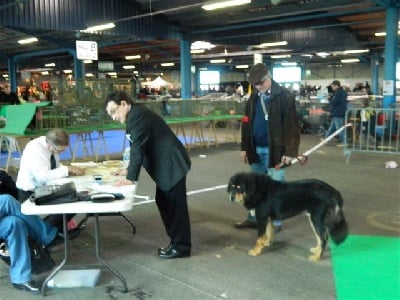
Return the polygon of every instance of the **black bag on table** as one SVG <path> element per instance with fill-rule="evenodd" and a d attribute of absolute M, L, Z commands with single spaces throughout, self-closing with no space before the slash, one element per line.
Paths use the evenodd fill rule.
<path fill-rule="evenodd" d="M 69 182 L 64 184 L 58 185 L 48 185 L 37 187 L 34 192 L 30 197 L 30 201 L 35 203 L 37 205 L 51 205 L 58 204 L 75 202 L 79 201 L 78 194 L 76 190 L 75 184 L 73 182 Z"/>

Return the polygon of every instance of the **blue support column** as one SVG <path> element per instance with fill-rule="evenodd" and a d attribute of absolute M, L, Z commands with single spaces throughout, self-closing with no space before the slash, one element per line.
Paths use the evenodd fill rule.
<path fill-rule="evenodd" d="M 383 102 L 383 108 L 387 108 L 395 105 L 396 101 L 395 89 L 396 75 L 396 64 L 398 57 L 397 58 L 398 36 L 398 10 L 395 6 L 393 0 L 393 5 L 387 8 L 386 13 L 386 29 L 385 52 L 384 79 L 384 84 L 383 91 L 384 89 Z"/>
<path fill-rule="evenodd" d="M 16 64 L 16 58 L 14 57 L 9 57 L 8 60 L 8 64 L 9 76 L 11 91 L 13 91 L 17 93 L 16 89 L 17 85 L 17 74 L 16 69 L 17 71 Z"/>
<path fill-rule="evenodd" d="M 190 48 L 191 44 L 189 40 L 186 38 L 182 38 L 180 42 L 180 47 L 181 53 L 180 57 L 181 63 L 181 98 L 184 99 L 190 99 L 191 97 L 191 61 Z"/>
<path fill-rule="evenodd" d="M 196 91 L 196 96 L 198 97 L 203 96 L 202 91 L 200 88 L 200 73 L 197 67 L 196 66 L 195 75 L 195 86 L 197 93 Z"/>
<path fill-rule="evenodd" d="M 85 76 L 84 65 L 83 61 L 78 59 L 77 58 L 76 50 L 74 49 L 68 49 L 70 50 L 68 52 L 72 55 L 74 64 L 74 74 L 76 85 L 76 91 L 77 95 L 76 96 L 79 103 L 83 103 L 81 102 L 87 99 L 83 99 L 84 91 L 84 80 Z"/>
<path fill-rule="evenodd" d="M 371 58 L 372 58 L 371 61 L 371 91 L 374 95 L 378 95 L 379 91 L 379 74 L 380 58 L 380 54 L 378 53 L 374 53 Z"/>

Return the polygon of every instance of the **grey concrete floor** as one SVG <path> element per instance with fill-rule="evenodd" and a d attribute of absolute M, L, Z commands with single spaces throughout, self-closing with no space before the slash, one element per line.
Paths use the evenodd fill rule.
<path fill-rule="evenodd" d="M 308 250 L 315 242 L 313 233 L 305 216 L 301 215 L 284 221 L 283 230 L 278 234 L 274 246 L 265 249 L 259 257 L 248 257 L 247 252 L 255 243 L 256 231 L 252 229 L 240 230 L 234 228 L 233 224 L 244 219 L 246 215 L 244 208 L 234 203 L 230 203 L 224 187 L 193 194 L 188 197 L 191 221 L 193 250 L 190 258 L 164 260 L 157 257 L 157 247 L 168 245 L 169 241 L 162 226 L 158 211 L 154 203 L 137 205 L 127 215 L 136 223 L 137 233 L 133 236 L 129 224 L 120 217 L 101 217 L 102 256 L 126 278 L 129 292 L 121 293 L 121 283 L 111 273 L 103 271 L 95 288 L 61 288 L 49 289 L 47 298 L 55 299 L 195 299 L 266 299 L 299 300 L 336 299 L 335 284 L 329 247 L 325 253 L 321 262 L 315 263 L 307 261 Z M 318 178 L 326 181 L 343 193 L 345 214 L 350 228 L 350 234 L 361 235 L 400 236 L 399 198 L 400 192 L 400 169 L 384 169 L 385 161 L 392 160 L 399 162 L 399 155 L 390 155 L 354 153 L 351 157 L 350 163 L 346 165 L 342 148 L 334 146 L 325 146 L 309 157 L 307 164 L 303 166 L 296 164 L 287 169 L 287 180 L 306 178 Z M 229 177 L 239 171 L 247 171 L 248 167 L 239 160 L 239 146 L 233 142 L 206 149 L 191 149 L 192 167 L 187 182 L 189 192 L 227 184 Z M 91 219 L 82 235 L 71 242 L 72 261 L 79 263 L 94 263 L 93 219 Z M 7 265 L 0 263 L 0 299 L 30 299 L 41 297 L 15 290 L 10 283 Z M 154 199 L 154 184 L 144 170 L 141 175 L 137 193 Z M 301 152 L 317 144 L 320 140 L 314 135 L 302 135 Z M 52 254 L 58 263 L 63 257 L 63 247 L 54 248 Z M 41 281 L 46 274 L 34 278 Z"/>

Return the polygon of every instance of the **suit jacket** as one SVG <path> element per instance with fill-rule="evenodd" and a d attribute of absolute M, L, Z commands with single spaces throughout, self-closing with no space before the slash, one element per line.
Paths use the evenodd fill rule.
<path fill-rule="evenodd" d="M 170 189 L 187 174 L 191 166 L 191 162 L 189 157 L 185 148 L 161 116 L 152 111 L 143 105 L 137 104 L 132 104 L 131 109 L 127 116 L 126 127 L 127 136 L 130 141 L 130 161 L 126 178 L 133 181 L 137 181 L 140 173 L 141 166 L 143 166 L 159 188 L 165 191 Z"/>

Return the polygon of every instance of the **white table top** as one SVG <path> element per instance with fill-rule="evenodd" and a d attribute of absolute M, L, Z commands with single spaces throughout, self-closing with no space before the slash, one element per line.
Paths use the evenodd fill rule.
<path fill-rule="evenodd" d="M 136 189 L 136 185 L 114 186 L 113 182 L 122 177 L 118 176 L 112 176 L 104 175 L 101 184 L 95 183 L 93 175 L 86 175 L 82 176 L 76 176 L 55 180 L 48 183 L 49 184 L 61 184 L 69 182 L 74 182 L 78 191 L 87 191 L 113 193 L 121 193 L 126 197 L 121 200 L 115 200 L 111 202 L 101 203 L 96 203 L 88 201 L 83 201 L 53 205 L 36 205 L 28 200 L 21 205 L 21 212 L 27 215 L 52 214 L 79 213 L 106 213 L 121 212 L 131 210 L 133 206 L 135 193 Z"/>
<path fill-rule="evenodd" d="M 21 205 L 21 210 L 23 214 L 28 215 L 53 214 L 81 213 L 110 213 L 128 211 L 132 209 L 133 203 L 133 198 L 126 198 L 121 200 L 115 200 L 111 202 L 101 203 L 96 203 L 88 201 L 80 201 L 72 203 L 68 203 L 53 205 L 37 205 L 34 203 L 27 200 Z"/>

